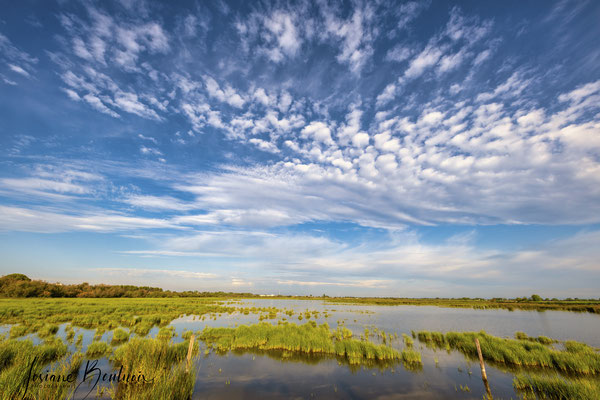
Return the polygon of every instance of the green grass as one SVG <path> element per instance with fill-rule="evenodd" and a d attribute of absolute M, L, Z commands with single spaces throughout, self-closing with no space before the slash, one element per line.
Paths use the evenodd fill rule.
<path fill-rule="evenodd" d="M 123 343 L 129 340 L 129 333 L 123 329 L 119 328 L 113 331 L 113 334 L 111 342 L 113 344 L 118 344 Z"/>
<path fill-rule="evenodd" d="M 522 332 L 516 332 L 515 335 L 515 339 L 524 340 L 536 341 L 543 344 L 550 344 L 556 341 L 554 341 L 554 340 L 545 336 L 533 337 L 529 337 L 526 333 Z"/>
<path fill-rule="evenodd" d="M 78 352 L 68 355 L 66 346 L 59 338 L 51 337 L 36 346 L 31 340 L 8 339 L 0 341 L 0 399 L 54 400 L 71 398 L 77 384 L 81 382 L 77 374 L 82 362 L 86 358 L 95 358 L 109 354 L 112 349 L 106 342 L 91 342 L 85 354 Z M 135 338 L 117 348 L 112 357 L 113 366 L 123 366 L 124 373 L 143 374 L 150 383 L 135 384 L 122 382 L 110 388 L 109 392 L 110 398 L 133 400 L 160 400 L 169 398 L 186 400 L 190 398 L 195 380 L 195 368 L 191 365 L 190 371 L 186 371 L 186 358 L 189 342 L 173 344 L 169 340 Z M 71 373 L 74 377 L 71 383 L 63 381 L 57 382 L 53 378 L 46 381 L 30 380 L 25 397 L 24 386 L 32 366 L 32 374 L 59 375 L 66 378 Z M 194 355 L 199 351 L 197 343 L 194 347 Z"/>
<path fill-rule="evenodd" d="M 219 352 L 225 352 L 231 350 L 243 350 L 280 351 L 321 355 L 335 356 L 344 360 L 351 364 L 359 364 L 369 361 L 403 361 L 403 354 L 389 346 L 380 344 L 375 344 L 367 339 L 361 340 L 353 339 L 351 331 L 345 328 L 331 330 L 327 324 L 318 325 L 313 321 L 308 323 L 300 325 L 288 323 L 281 323 L 277 325 L 262 323 L 248 326 L 242 325 L 235 328 L 206 328 L 201 332 L 199 339 L 206 342 L 208 346 Z M 417 358 L 412 352 L 406 354 L 406 359 L 412 362 L 420 362 L 420 354 Z"/>
<path fill-rule="evenodd" d="M 593 375 L 600 374 L 600 353 L 594 349 L 582 343 L 571 341 L 564 342 L 565 350 L 556 350 L 549 346 L 536 341 L 525 339 L 505 339 L 492 336 L 483 332 L 451 332 L 444 334 L 437 332 L 422 331 L 417 333 L 419 340 L 437 348 L 454 349 L 472 357 L 477 355 L 474 339 L 479 339 L 483 356 L 486 360 L 511 366 L 537 367 L 584 375 Z"/>
<path fill-rule="evenodd" d="M 102 357 L 107 354 L 109 354 L 112 350 L 111 346 L 108 343 L 100 341 L 92 341 L 88 346 L 86 350 L 86 358 L 98 358 Z"/>
<path fill-rule="evenodd" d="M 600 300 L 552 300 L 536 301 L 520 299 L 475 299 L 465 298 L 461 299 L 449 298 L 384 298 L 370 297 L 366 298 L 352 297 L 328 297 L 323 300 L 329 303 L 354 304 L 361 305 L 384 305 L 393 306 L 402 305 L 433 306 L 453 308 L 491 309 L 524 310 L 544 311 L 547 310 L 566 311 L 595 313 L 600 314 Z M 310 299 L 312 298 L 300 297 L 303 299 Z M 289 297 L 292 298 L 301 298 L 299 297 Z"/>
<path fill-rule="evenodd" d="M 553 376 L 539 376 L 521 373 L 515 376 L 513 381 L 513 385 L 519 392 L 523 393 L 524 398 L 538 399 L 567 400 L 579 400 L 600 399 L 600 384 L 595 380 L 565 378 L 557 375 Z"/>
<path fill-rule="evenodd" d="M 143 337 L 155 326 L 161 327 L 166 326 L 175 319 L 185 315 L 213 315 L 217 313 L 231 313 L 236 311 L 235 307 L 224 306 L 222 300 L 207 298 L 112 298 L 106 299 L 68 298 L 48 299 L 28 298 L 26 299 L 0 299 L 0 324 L 7 324 L 12 325 L 9 337 L 19 337 L 32 333 L 37 333 L 41 337 L 53 336 L 58 329 L 59 324 L 68 323 L 72 326 L 88 329 L 95 329 L 100 333 L 122 327 L 126 328 Z M 253 311 L 260 312 L 261 308 Z"/>
<path fill-rule="evenodd" d="M 122 382 L 111 388 L 110 393 L 112 398 L 126 400 L 159 400 L 171 398 L 184 400 L 190 398 L 193 391 L 195 379 L 195 368 L 191 368 L 186 372 L 186 359 L 189 341 L 176 344 L 164 339 L 132 338 L 129 342 L 116 349 L 112 359 L 115 365 L 123 367 L 124 374 L 132 373 L 138 376 L 142 374 L 147 381 L 152 381 L 152 383 L 126 383 Z M 194 346 L 194 355 L 199 351 L 197 342 Z"/>
<path fill-rule="evenodd" d="M 31 340 L 7 340 L 0 342 L 0 391 L 3 399 L 22 398 L 24 389 L 23 384 L 26 380 L 32 365 L 33 365 L 32 372 L 39 374 L 48 363 L 61 359 L 67 354 L 67 347 L 62 341 L 56 338 L 50 338 L 42 343 L 35 346 Z M 33 384 L 28 391 L 28 398 L 35 398 L 36 388 Z"/>

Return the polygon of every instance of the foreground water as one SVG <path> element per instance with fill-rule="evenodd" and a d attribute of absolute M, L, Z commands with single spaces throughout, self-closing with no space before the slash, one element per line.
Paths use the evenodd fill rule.
<path fill-rule="evenodd" d="M 478 362 L 467 360 L 461 353 L 430 350 L 416 342 L 415 347 L 423 355 L 423 368 L 419 370 L 408 370 L 402 365 L 381 371 L 376 368 L 360 368 L 356 370 L 338 364 L 337 360 L 300 359 L 285 361 L 264 355 L 245 354 L 221 356 L 211 354 L 200 362 L 194 397 L 211 399 L 226 398 L 253 399 L 276 398 L 435 399 L 448 398 L 481 399 L 486 390 L 481 378 Z M 497 336 L 514 337 L 514 332 L 521 331 L 531 336 L 546 336 L 561 340 L 576 340 L 600 348 L 600 319 L 598 315 L 555 311 L 525 311 L 454 309 L 424 306 L 367 306 L 330 304 L 319 301 L 260 300 L 244 300 L 244 307 L 272 307 L 293 309 L 297 311 L 316 310 L 322 312 L 316 323 L 328 322 L 333 329 L 340 323 L 358 335 L 364 331 L 364 327 L 376 327 L 388 333 L 409 334 L 414 330 L 455 331 L 484 331 Z M 172 322 L 177 331 L 201 329 L 205 326 L 230 326 L 257 322 L 257 315 L 234 315 L 220 316 L 217 320 L 200 321 L 185 317 Z M 519 398 L 512 385 L 513 374 L 506 369 L 502 370 L 488 365 L 487 372 L 494 398 Z M 323 318 L 325 312 L 331 316 Z"/>
<path fill-rule="evenodd" d="M 370 399 L 432 399 L 449 398 L 480 399 L 487 392 L 481 378 L 478 362 L 466 359 L 461 353 L 431 350 L 415 340 L 414 348 L 422 354 L 423 364 L 420 368 L 407 367 L 400 363 L 393 366 L 349 366 L 334 358 L 283 355 L 279 353 L 232 352 L 222 355 L 200 349 L 200 356 L 193 367 L 197 370 L 193 399 L 329 398 Z M 340 325 L 352 330 L 356 336 L 363 334 L 366 326 L 372 333 L 375 329 L 398 335 L 399 339 L 392 342 L 392 346 L 400 349 L 405 348 L 401 335 L 421 330 L 448 331 L 485 331 L 493 335 L 512 338 L 518 330 L 532 336 L 546 336 L 561 340 L 576 340 L 600 348 L 600 315 L 557 311 L 511 311 L 499 309 L 485 310 L 420 306 L 375 306 L 331 304 L 321 301 L 255 299 L 230 302 L 238 308 L 274 307 L 280 310 L 275 317 L 264 321 L 272 323 L 285 319 L 294 323 L 307 323 L 306 318 L 298 320 L 298 313 L 312 312 L 310 320 L 320 324 L 326 322 L 334 329 Z M 190 314 L 171 322 L 177 334 L 173 341 L 182 341 L 181 334 L 187 330 L 197 331 L 209 327 L 231 327 L 259 322 L 260 314 L 240 311 L 230 314 L 220 314 L 202 318 Z M 492 393 L 496 399 L 520 398 L 512 384 L 515 371 L 488 364 L 487 371 Z M 79 333 L 83 333 L 83 349 L 93 340 L 94 332 L 80 328 Z M 113 369 L 107 359 L 101 359 L 98 367 L 105 371 Z M 79 390 L 75 397 L 81 399 L 87 394 L 87 390 Z M 104 333 L 102 340 L 109 341 L 112 333 Z M 284 310 L 294 310 L 295 314 L 291 316 L 284 314 Z M 155 336 L 159 328 L 153 328 L 148 336 Z M 64 336 L 64 324 L 57 333 Z"/>

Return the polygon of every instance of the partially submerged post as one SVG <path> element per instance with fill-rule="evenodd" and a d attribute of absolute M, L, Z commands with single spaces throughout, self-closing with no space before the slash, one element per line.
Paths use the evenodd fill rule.
<path fill-rule="evenodd" d="M 192 356 L 194 343 L 195 339 L 195 335 L 193 333 L 190 338 L 190 341 L 188 349 L 187 356 L 186 371 L 190 369 L 189 368 Z"/>
<path fill-rule="evenodd" d="M 490 399 L 492 399 L 492 396 L 490 387 L 488 381 L 484 363 L 481 349 L 480 344 L 478 338 L 475 338 L 475 342 L 479 359 L 481 370 L 482 379 L 486 388 L 487 394 Z"/>

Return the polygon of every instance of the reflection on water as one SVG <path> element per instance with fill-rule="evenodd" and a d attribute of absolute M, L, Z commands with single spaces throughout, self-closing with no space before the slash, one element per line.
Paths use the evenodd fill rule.
<path fill-rule="evenodd" d="M 250 351 L 237 351 L 218 354 L 212 352 L 205 355 L 202 345 L 196 365 L 197 375 L 193 398 L 202 399 L 336 398 L 353 399 L 433 399 L 444 398 L 481 399 L 485 392 L 477 361 L 468 359 L 459 353 L 427 348 L 416 341 L 413 348 L 422 354 L 423 364 L 417 368 L 399 363 L 375 363 L 358 366 L 349 365 L 342 358 L 308 355 L 279 351 L 264 352 Z M 410 335 L 412 330 L 455 331 L 485 331 L 495 336 L 512 337 L 517 330 L 532 336 L 542 335 L 561 340 L 573 339 L 600 348 L 600 319 L 599 315 L 556 311 L 511 311 L 499 309 L 482 310 L 425 306 L 372 306 L 331 304 L 320 301 L 254 299 L 232 304 L 237 307 L 275 307 L 280 310 L 292 309 L 297 313 L 292 316 L 280 312 L 267 322 L 276 323 L 284 318 L 294 323 L 307 323 L 306 319 L 298 321 L 297 312 L 318 311 L 320 316 L 309 318 L 320 324 L 326 322 L 334 329 L 340 324 L 351 330 L 355 336 L 363 335 L 365 326 L 398 335 L 390 344 L 397 349 L 403 349 L 402 332 Z M 259 323 L 259 314 L 236 312 L 202 320 L 196 316 L 185 316 L 171 322 L 177 334 L 173 341 L 182 341 L 181 334 L 187 330 L 197 331 L 207 327 L 233 327 L 237 325 Z M 486 368 L 493 395 L 497 398 L 519 398 L 512 387 L 513 371 L 498 365 L 488 364 Z M 76 336 L 83 333 L 83 350 L 93 339 L 95 331 L 76 329 Z M 110 371 L 114 369 L 105 358 L 100 364 L 103 370 Z M 113 333 L 106 332 L 101 340 L 110 342 Z M 155 326 L 148 335 L 155 336 L 159 330 Z M 57 334 L 65 337 L 64 323 Z M 77 394 L 76 398 L 82 398 L 88 390 Z M 75 351 L 75 344 L 70 344 L 69 351 Z"/>
<path fill-rule="evenodd" d="M 407 399 L 429 399 L 450 398 L 481 399 L 485 389 L 474 364 L 467 363 L 461 355 L 441 353 L 434 356 L 439 358 L 437 365 L 432 360 L 425 363 L 421 371 L 409 371 L 399 365 L 385 369 L 372 368 L 365 366 L 353 370 L 339 365 L 337 360 L 322 360 L 316 364 L 307 364 L 300 362 L 283 362 L 275 360 L 266 355 L 254 355 L 248 354 L 221 356 L 212 355 L 200 361 L 199 373 L 194 392 L 194 398 L 203 399 L 226 399 L 292 398 Z M 512 376 L 490 367 L 489 378 L 497 384 L 498 390 L 493 392 L 507 398 L 515 396 L 512 386 Z M 469 388 L 470 392 L 460 390 L 460 386 Z"/>

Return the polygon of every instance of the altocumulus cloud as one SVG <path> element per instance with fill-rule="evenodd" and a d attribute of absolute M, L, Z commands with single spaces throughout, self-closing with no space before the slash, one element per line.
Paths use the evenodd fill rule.
<path fill-rule="evenodd" d="M 3 141 L 11 151 L 0 157 L 0 230 L 34 237 L 76 231 L 117 240 L 129 236 L 128 249 L 95 247 L 98 268 L 114 277 L 169 276 L 168 286 L 183 287 L 177 278 L 209 279 L 216 288 L 250 287 L 271 292 L 279 287 L 306 292 L 327 290 L 348 293 L 401 295 L 399 286 L 415 295 L 472 293 L 517 294 L 536 273 L 544 275 L 536 283 L 554 293 L 593 293 L 600 269 L 596 263 L 600 204 L 600 77 L 598 71 L 597 4 L 588 3 L 571 9 L 512 3 L 495 15 L 479 5 L 381 2 L 340 5 L 306 1 L 252 5 L 244 7 L 180 4 L 165 7 L 148 0 L 135 9 L 120 3 L 49 3 L 39 7 L 37 17 L 17 7 L 22 19 L 49 20 L 36 27 L 48 33 L 38 42 L 20 30 L 0 29 L 0 74 L 7 104 L 1 110 Z M 538 242 L 520 245 L 517 239 L 528 225 L 551 227 L 556 234 L 540 235 Z M 494 246 L 482 246 L 491 228 L 508 229 L 516 239 L 503 238 Z M 26 104 L 37 125 L 27 124 L 19 104 Z M 470 241 L 454 240 L 466 231 L 476 232 Z M 32 100 L 30 82 L 36 82 L 37 99 Z M 59 244 L 68 258 L 69 241 Z M 49 114 L 46 104 L 53 104 L 56 115 Z M 570 287 L 559 285 L 570 274 Z M 514 29 L 516 19 L 528 22 Z M 427 232 L 441 232 L 433 240 Z"/>

